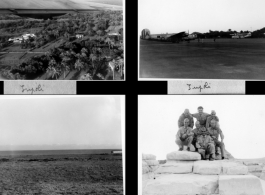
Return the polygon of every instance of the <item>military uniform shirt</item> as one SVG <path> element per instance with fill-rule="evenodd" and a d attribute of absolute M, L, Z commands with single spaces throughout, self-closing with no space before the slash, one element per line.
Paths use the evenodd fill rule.
<path fill-rule="evenodd" d="M 211 127 L 209 129 L 208 127 L 208 132 L 209 132 L 211 136 L 215 136 L 218 141 L 219 136 L 222 132 L 223 131 L 219 128 L 215 127 L 216 128 Z"/>
<path fill-rule="evenodd" d="M 206 149 L 209 143 L 215 144 L 214 143 L 214 142 L 212 138 L 208 135 L 205 136 L 205 137 L 201 135 L 197 137 L 197 142 L 201 147 L 202 149 Z"/>
<path fill-rule="evenodd" d="M 188 118 L 189 120 L 189 125 L 188 126 L 192 128 L 193 128 L 194 124 L 194 121 L 192 115 L 188 114 L 190 115 L 186 116 L 185 117 L 184 112 L 179 118 L 178 122 L 178 126 L 180 127 L 184 126 L 184 119 Z"/>
<path fill-rule="evenodd" d="M 206 113 L 199 114 L 201 113 L 195 113 L 197 114 L 193 114 L 191 115 L 199 121 L 201 125 L 205 126 L 206 124 L 207 117 L 210 115 Z"/>
<path fill-rule="evenodd" d="M 207 129 L 206 128 L 202 126 L 202 127 L 197 128 L 193 129 L 192 133 L 193 132 L 194 133 L 194 137 L 196 137 L 202 134 L 201 132 L 203 131 L 207 131 Z"/>
<path fill-rule="evenodd" d="M 208 117 L 206 123 L 206 128 L 209 128 L 210 126 L 211 120 L 213 120 L 213 119 L 219 122 L 219 118 L 217 116 L 213 116 L 211 115 L 209 116 Z"/>
<path fill-rule="evenodd" d="M 180 141 L 180 139 L 183 135 L 184 134 L 188 134 L 192 133 L 193 135 L 192 128 L 188 127 L 186 129 L 183 125 L 183 127 L 180 127 L 177 134 L 177 139 L 179 139 Z"/>

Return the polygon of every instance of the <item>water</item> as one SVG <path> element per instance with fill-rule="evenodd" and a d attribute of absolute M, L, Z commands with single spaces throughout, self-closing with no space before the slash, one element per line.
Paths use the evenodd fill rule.
<path fill-rule="evenodd" d="M 101 154 L 106 153 L 110 154 L 112 150 L 113 151 L 120 150 L 118 149 L 93 149 L 89 150 L 29 150 L 11 151 L 0 151 L 0 156 L 12 156 L 29 155 L 59 155 L 76 154 Z"/>

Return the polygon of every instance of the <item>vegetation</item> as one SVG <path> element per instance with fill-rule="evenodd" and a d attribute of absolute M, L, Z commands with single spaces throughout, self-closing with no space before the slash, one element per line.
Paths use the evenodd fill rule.
<path fill-rule="evenodd" d="M 123 17 L 121 11 L 102 11 L 102 12 L 83 14 L 68 14 L 61 17 L 57 17 L 56 19 L 43 21 L 35 20 L 30 21 L 26 20 L 16 20 L 9 23 L 0 23 L 0 29 L 4 29 L 8 32 L 11 32 L 13 28 L 16 29 L 41 28 L 36 34 L 36 38 L 31 38 L 27 40 L 23 40 L 21 44 L 21 48 L 39 48 L 51 42 L 61 39 L 65 42 L 60 46 L 49 50 L 46 55 L 38 56 L 33 57 L 27 61 L 20 64 L 18 66 L 11 69 L 10 74 L 19 75 L 15 78 L 33 79 L 46 72 L 49 75 L 47 79 L 52 79 L 65 78 L 70 71 L 84 72 L 85 74 L 80 76 L 80 79 L 87 80 L 105 80 L 110 71 L 119 71 L 119 78 L 122 79 L 124 78 L 123 68 L 124 64 L 123 56 L 124 51 L 123 46 Z M 9 37 L 0 37 L 0 42 L 5 43 Z M 115 68 L 111 69 L 109 65 L 110 60 L 115 64 Z M 109 36 L 108 33 L 117 33 L 122 35 L 120 36 Z M 82 38 L 76 38 L 76 34 L 80 34 L 84 34 Z M 1 44 L 1 48 L 6 45 Z"/>
<path fill-rule="evenodd" d="M 237 31 L 233 31 L 230 29 L 227 31 L 214 31 L 208 30 L 210 31 L 206 33 L 202 33 L 194 32 L 199 38 L 231 38 L 231 34 L 240 33 L 247 33 L 251 31 L 242 31 L 242 30 L 238 32 Z M 262 28 L 262 29 L 254 31 L 251 33 L 251 37 L 249 38 L 265 38 L 265 28 Z"/>

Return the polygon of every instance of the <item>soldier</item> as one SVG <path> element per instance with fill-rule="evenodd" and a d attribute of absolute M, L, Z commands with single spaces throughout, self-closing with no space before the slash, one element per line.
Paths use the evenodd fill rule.
<path fill-rule="evenodd" d="M 198 113 L 192 114 L 193 117 L 197 119 L 200 123 L 200 125 L 205 127 L 206 125 L 206 121 L 208 116 L 211 116 L 208 114 L 203 112 L 203 108 L 204 107 L 200 106 L 198 108 Z"/>
<path fill-rule="evenodd" d="M 215 157 L 215 147 L 213 139 L 210 136 L 208 131 L 204 128 L 205 129 L 202 129 L 201 133 L 202 134 L 197 137 L 196 147 L 200 149 L 199 152 L 201 155 L 203 160 L 208 160 L 207 156 L 209 156 L 209 160 L 211 161 L 215 160 L 214 155 Z"/>
<path fill-rule="evenodd" d="M 212 125 L 210 124 L 212 120 L 214 120 L 218 122 L 219 122 L 219 119 L 216 115 L 216 113 L 213 109 L 211 112 L 211 115 L 207 117 L 206 126 L 207 129 Z"/>
<path fill-rule="evenodd" d="M 177 131 L 176 139 L 175 143 L 179 146 L 179 151 L 182 151 L 183 150 L 183 146 L 186 145 L 187 147 L 187 151 L 190 151 L 190 147 L 191 143 L 193 140 L 193 136 L 192 129 L 188 126 L 189 124 L 189 119 L 187 118 L 185 119 L 184 120 L 184 126 L 179 128 L 178 133 Z"/>
<path fill-rule="evenodd" d="M 208 128 L 208 131 L 210 135 L 213 139 L 215 143 L 215 148 L 220 147 L 221 149 L 222 160 L 223 158 L 224 160 L 224 149 L 225 147 L 223 142 L 224 136 L 221 129 L 218 126 L 217 128 L 216 122 L 217 121 L 213 120 L 211 122 L 211 126 L 212 127 Z M 219 136 L 220 133 L 221 141 L 221 142 L 218 140 Z"/>
<path fill-rule="evenodd" d="M 199 121 L 196 121 L 195 126 L 197 127 L 192 131 L 194 134 L 192 144 L 194 147 L 196 152 L 198 152 L 198 148 L 196 146 L 197 137 L 200 136 L 202 131 L 207 131 L 205 127 L 201 126 Z"/>
<path fill-rule="evenodd" d="M 184 126 L 184 119 L 188 118 L 189 120 L 189 127 L 193 128 L 194 124 L 194 122 L 193 118 L 188 109 L 185 109 L 183 114 L 181 114 L 181 116 L 179 118 L 178 122 L 178 126 L 179 128 L 183 126 Z"/>

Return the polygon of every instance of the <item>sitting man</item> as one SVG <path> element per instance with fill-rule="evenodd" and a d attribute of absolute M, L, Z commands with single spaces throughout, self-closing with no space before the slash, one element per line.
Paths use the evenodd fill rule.
<path fill-rule="evenodd" d="M 201 126 L 199 121 L 196 121 L 195 126 L 197 127 L 192 131 L 194 134 L 192 144 L 194 147 L 196 152 L 198 152 L 198 148 L 196 147 L 197 137 L 200 136 L 202 131 L 207 131 L 205 127 Z"/>
<path fill-rule="evenodd" d="M 208 160 L 207 157 L 208 156 L 209 156 L 209 160 L 211 161 L 215 160 L 215 147 L 213 139 L 210 136 L 208 131 L 204 128 L 205 129 L 202 129 L 201 133 L 202 134 L 197 137 L 196 147 L 199 148 L 199 153 L 201 154 L 202 158 L 202 160 Z"/>
<path fill-rule="evenodd" d="M 205 127 L 206 125 L 206 121 L 208 116 L 211 116 L 208 114 L 203 112 L 203 108 L 204 107 L 200 106 L 198 108 L 198 113 L 192 114 L 193 117 L 197 119 L 200 123 L 200 125 Z"/>
<path fill-rule="evenodd" d="M 211 115 L 207 117 L 206 126 L 207 129 L 212 125 L 210 124 L 212 120 L 214 120 L 218 122 L 219 122 L 219 119 L 216 115 L 216 113 L 213 109 L 211 112 Z"/>
<path fill-rule="evenodd" d="M 193 140 L 193 134 L 192 129 L 188 126 L 189 124 L 189 119 L 187 118 L 185 119 L 184 120 L 184 126 L 179 128 L 178 133 L 177 131 L 176 139 L 175 143 L 179 146 L 179 151 L 182 151 L 184 145 L 187 146 L 187 151 L 190 151 L 190 147 L 191 143 Z"/>
<path fill-rule="evenodd" d="M 217 124 L 215 120 L 212 120 L 211 122 L 211 126 L 212 127 L 208 128 L 208 131 L 210 135 L 213 139 L 213 141 L 214 139 L 216 150 L 218 146 L 219 148 L 220 146 L 221 150 L 222 159 L 224 159 L 224 144 L 223 142 L 224 136 L 221 129 L 218 126 L 217 128 Z M 221 141 L 221 142 L 218 140 L 219 136 L 220 133 Z"/>
<path fill-rule="evenodd" d="M 188 109 L 185 109 L 183 114 L 181 114 L 181 116 L 179 118 L 178 122 L 178 126 L 179 128 L 183 126 L 184 126 L 184 119 L 188 118 L 189 120 L 189 127 L 193 128 L 194 124 L 193 118 L 190 113 Z"/>

